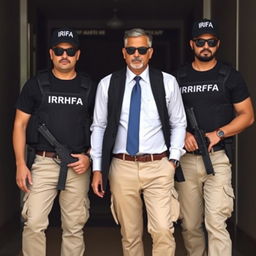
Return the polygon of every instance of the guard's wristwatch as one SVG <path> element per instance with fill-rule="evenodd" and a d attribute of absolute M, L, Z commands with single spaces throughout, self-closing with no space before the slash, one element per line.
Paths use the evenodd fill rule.
<path fill-rule="evenodd" d="M 179 167 L 180 163 L 178 160 L 174 159 L 170 159 L 171 162 L 173 162 L 176 168 Z"/>
<path fill-rule="evenodd" d="M 219 129 L 217 130 L 216 131 L 217 136 L 221 139 L 224 139 L 224 135 L 225 135 L 224 131 L 220 129 Z"/>

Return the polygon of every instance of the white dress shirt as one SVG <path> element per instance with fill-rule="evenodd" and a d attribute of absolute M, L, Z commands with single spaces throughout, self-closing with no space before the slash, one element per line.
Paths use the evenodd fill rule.
<path fill-rule="evenodd" d="M 161 122 L 150 84 L 149 73 L 149 69 L 148 66 L 144 72 L 140 74 L 141 98 L 140 129 L 139 136 L 139 151 L 136 155 L 145 154 L 154 154 L 161 153 L 167 150 L 163 134 Z M 181 156 L 185 153 L 184 146 L 184 142 L 186 130 L 186 118 L 183 104 L 178 84 L 176 80 L 172 75 L 162 72 L 164 85 L 166 96 L 166 103 L 168 111 L 171 130 L 170 147 L 169 149 L 170 153 L 169 158 L 179 160 Z M 108 75 L 101 80 L 98 86 L 97 90 L 94 113 L 94 119 L 91 128 L 92 132 L 91 141 L 91 154 L 93 161 L 93 170 L 101 170 L 101 161 L 103 137 L 107 123 L 108 90 L 111 77 L 111 75 Z M 113 150 L 113 154 L 123 153 L 127 154 L 126 147 L 127 133 L 129 116 L 130 100 L 133 87 L 135 83 L 134 77 L 137 76 L 127 67 L 125 88 L 119 125 L 115 143 Z"/>

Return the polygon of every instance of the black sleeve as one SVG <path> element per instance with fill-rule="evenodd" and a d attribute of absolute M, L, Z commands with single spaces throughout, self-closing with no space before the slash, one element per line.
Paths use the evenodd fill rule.
<path fill-rule="evenodd" d="M 26 82 L 22 89 L 17 101 L 16 106 L 16 108 L 26 113 L 31 114 L 35 111 L 36 108 L 38 108 L 41 102 L 42 97 L 37 81 L 35 77 L 32 78 Z"/>
<path fill-rule="evenodd" d="M 91 84 L 91 88 L 89 98 L 89 114 L 91 118 L 93 118 L 93 114 L 95 102 L 96 93 L 97 87 L 97 83 L 94 81 L 92 81 Z"/>
<path fill-rule="evenodd" d="M 232 69 L 229 77 L 226 82 L 228 90 L 229 90 L 229 94 L 232 105 L 233 104 L 241 102 L 250 96 L 247 86 L 240 72 L 239 72 L 234 69 Z"/>

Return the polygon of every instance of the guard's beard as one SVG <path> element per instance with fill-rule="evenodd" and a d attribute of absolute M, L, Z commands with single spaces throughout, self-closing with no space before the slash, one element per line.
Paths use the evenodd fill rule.
<path fill-rule="evenodd" d="M 200 54 L 195 54 L 198 60 L 203 61 L 201 62 L 206 62 L 210 61 L 215 58 L 215 54 L 211 54 L 213 53 L 209 50 L 207 49 L 205 49 L 201 51 Z M 206 51 L 210 53 L 210 55 L 202 55 L 203 51 L 204 52 Z"/>
<path fill-rule="evenodd" d="M 212 61 L 210 60 L 214 59 L 215 56 L 213 55 L 208 56 L 204 56 L 198 55 L 197 57 L 200 61 L 205 62 Z"/>

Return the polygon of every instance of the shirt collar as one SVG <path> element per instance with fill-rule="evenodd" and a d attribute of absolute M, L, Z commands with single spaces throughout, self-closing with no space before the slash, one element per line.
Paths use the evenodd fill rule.
<path fill-rule="evenodd" d="M 150 83 L 149 78 L 149 66 L 147 66 L 147 68 L 139 75 L 141 78 L 143 80 L 148 83 Z M 135 76 L 138 76 L 135 74 L 127 67 L 126 75 L 126 79 L 128 83 L 129 83 L 134 80 Z"/>

